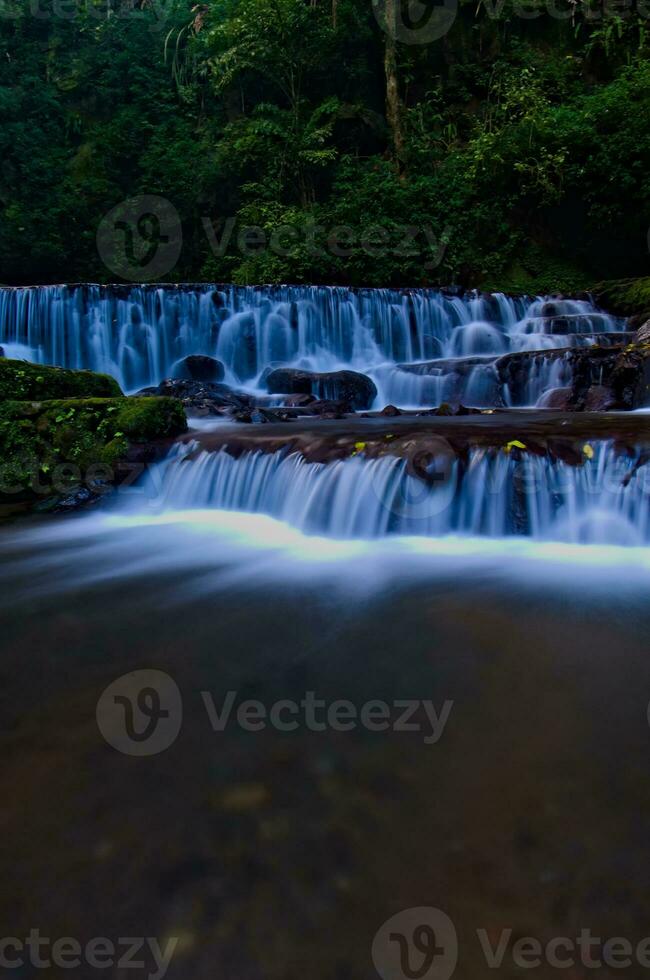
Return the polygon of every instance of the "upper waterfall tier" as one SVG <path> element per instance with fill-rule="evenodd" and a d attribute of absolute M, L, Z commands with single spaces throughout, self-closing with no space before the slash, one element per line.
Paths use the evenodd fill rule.
<path fill-rule="evenodd" d="M 557 353 L 531 363 L 531 380 L 518 392 L 510 391 L 495 367 L 498 358 L 506 353 L 535 350 L 547 351 L 593 344 L 596 338 L 623 332 L 625 323 L 600 311 L 588 300 L 510 298 L 502 294 L 465 294 L 461 296 L 430 289 L 352 289 L 316 286 L 242 287 L 205 284 L 176 286 L 58 286 L 0 289 L 0 342 L 7 356 L 110 373 L 130 392 L 173 375 L 176 362 L 190 354 L 210 354 L 222 361 L 226 369 L 226 382 L 255 391 L 264 385 L 264 371 L 273 365 L 290 365 L 320 372 L 347 367 L 370 374 L 378 388 L 377 406 L 391 402 L 402 406 L 435 404 L 443 399 L 458 398 L 475 405 L 534 404 L 550 389 L 566 382 L 567 363 Z"/>

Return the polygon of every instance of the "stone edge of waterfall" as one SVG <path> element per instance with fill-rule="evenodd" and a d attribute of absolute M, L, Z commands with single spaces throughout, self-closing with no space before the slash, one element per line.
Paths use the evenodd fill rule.
<path fill-rule="evenodd" d="M 650 469 L 629 456 L 617 454 L 613 442 L 594 442 L 583 465 L 577 466 L 557 458 L 469 449 L 465 459 L 432 457 L 430 468 L 420 459 L 421 472 L 414 472 L 411 461 L 391 455 L 367 457 L 363 453 L 325 463 L 306 460 L 301 453 L 278 451 L 267 454 L 252 449 L 235 456 L 225 451 L 207 452 L 194 442 L 178 449 L 152 473 L 135 510 L 142 515 L 153 512 L 209 509 L 268 515 L 307 534 L 343 540 L 368 540 L 392 536 L 443 537 L 455 535 L 496 539 L 517 536 L 560 543 L 641 546 L 650 542 Z"/>
<path fill-rule="evenodd" d="M 291 367 L 322 375 L 345 369 L 365 374 L 377 390 L 374 407 L 396 403 L 405 408 L 452 402 L 481 406 L 533 405 L 549 386 L 566 384 L 566 371 L 552 369 L 552 361 L 544 357 L 522 384 L 520 368 L 499 374 L 490 363 L 475 366 L 468 374 L 436 368 L 424 378 L 399 370 L 399 364 L 478 355 L 493 360 L 508 353 L 588 344 L 591 334 L 622 333 L 622 323 L 597 308 L 589 295 L 569 299 L 556 295 L 535 298 L 444 287 L 364 287 L 293 285 L 240 286 L 225 283 L 99 284 L 82 283 L 0 289 L 0 344 L 8 346 L 9 356 L 66 367 L 85 368 L 111 374 L 128 393 L 156 385 L 173 376 L 174 366 L 186 355 L 207 354 L 223 362 L 226 383 L 259 396 L 265 393 L 265 375 L 275 366 Z"/>

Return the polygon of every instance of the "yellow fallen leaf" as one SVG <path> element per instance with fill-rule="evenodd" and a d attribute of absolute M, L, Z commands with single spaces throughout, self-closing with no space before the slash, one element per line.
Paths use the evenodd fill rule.
<path fill-rule="evenodd" d="M 355 449 L 359 452 L 360 452 L 364 450 L 366 446 L 366 442 L 359 442 L 355 443 Z"/>
<path fill-rule="evenodd" d="M 585 456 L 589 459 L 593 459 L 594 455 L 594 450 L 592 446 L 587 442 L 583 447 L 583 452 Z"/>
<path fill-rule="evenodd" d="M 505 447 L 502 448 L 504 452 L 508 453 L 514 448 L 522 449 L 526 449 L 525 444 L 519 440 L 514 439 L 508 442 Z"/>

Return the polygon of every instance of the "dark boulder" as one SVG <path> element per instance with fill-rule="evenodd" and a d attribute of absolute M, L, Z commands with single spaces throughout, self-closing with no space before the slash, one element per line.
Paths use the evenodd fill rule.
<path fill-rule="evenodd" d="M 217 359 L 207 355 L 189 355 L 181 360 L 174 368 L 174 378 L 205 382 L 218 382 L 222 380 L 225 372 L 223 364 Z"/>
<path fill-rule="evenodd" d="M 646 311 L 645 313 L 637 313 L 632 315 L 627 318 L 627 326 L 629 331 L 636 331 L 648 322 L 649 315 Z"/>
<path fill-rule="evenodd" d="M 611 389 L 604 385 L 592 385 L 587 392 L 584 403 L 584 411 L 604 412 L 612 410 L 617 408 L 616 399 Z"/>
<path fill-rule="evenodd" d="M 553 318 L 559 315 L 560 311 L 559 304 L 552 302 L 545 302 L 541 308 L 540 315 L 546 318 Z"/>
<path fill-rule="evenodd" d="M 345 417 L 349 412 L 349 406 L 346 402 L 329 400 L 316 400 L 301 410 L 305 415 L 316 416 L 320 418 L 341 419 Z"/>
<path fill-rule="evenodd" d="M 278 394 L 311 394 L 321 399 L 345 402 L 351 411 L 369 409 L 377 395 L 377 389 L 372 380 L 363 374 L 347 370 L 325 373 L 317 373 L 291 368 L 278 368 L 270 372 L 266 380 L 268 392 Z"/>
<path fill-rule="evenodd" d="M 246 393 L 235 391 L 225 384 L 173 378 L 164 380 L 157 386 L 143 389 L 134 397 L 145 396 L 163 396 L 179 399 L 190 414 L 197 415 L 223 415 L 235 411 L 250 410 L 254 404 L 254 398 Z"/>
<path fill-rule="evenodd" d="M 557 387 L 546 390 L 539 400 L 536 407 L 543 408 L 552 409 L 560 411 L 567 411 L 571 410 L 571 404 L 572 388 L 569 386 L 565 387 Z"/>
<path fill-rule="evenodd" d="M 650 351 L 645 344 L 640 344 L 632 348 L 627 348 L 620 352 L 616 360 L 609 383 L 617 407 L 627 410 L 643 407 L 650 402 Z"/>

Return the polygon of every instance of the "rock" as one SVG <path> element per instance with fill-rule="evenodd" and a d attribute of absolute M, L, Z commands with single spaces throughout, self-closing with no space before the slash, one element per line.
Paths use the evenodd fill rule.
<path fill-rule="evenodd" d="M 369 409 L 377 394 L 377 389 L 372 380 L 363 374 L 347 370 L 325 373 L 317 373 L 291 368 L 278 368 L 270 372 L 266 380 L 268 391 L 273 394 L 312 394 L 319 398 L 345 402 L 351 411 Z"/>
<path fill-rule="evenodd" d="M 557 303 L 551 302 L 545 302 L 541 308 L 540 315 L 543 317 L 553 318 L 559 315 L 559 307 Z"/>
<path fill-rule="evenodd" d="M 233 421 L 246 424 L 251 424 L 253 421 L 252 413 L 246 409 L 236 410 L 231 411 L 230 415 Z"/>
<path fill-rule="evenodd" d="M 552 362 L 568 358 L 570 354 L 571 348 L 558 348 L 560 349 L 521 351 L 513 352 L 500 356 L 495 362 L 495 368 L 499 382 L 503 388 L 507 387 L 513 405 L 527 405 L 527 390 L 529 381 L 533 373 L 540 373 Z"/>
<path fill-rule="evenodd" d="M 637 344 L 650 343 L 650 319 L 649 319 L 639 327 L 636 334 L 635 341 Z"/>
<path fill-rule="evenodd" d="M 632 348 L 627 348 L 618 354 L 609 382 L 615 401 L 616 406 L 625 410 L 632 410 L 647 405 L 650 400 L 650 350 L 645 348 L 644 343 Z"/>
<path fill-rule="evenodd" d="M 77 488 L 70 493 L 61 497 L 52 507 L 53 513 L 62 513 L 69 512 L 92 506 L 102 501 L 104 495 L 111 489 L 109 485 L 105 484 L 103 493 L 91 490 L 87 487 Z"/>
<path fill-rule="evenodd" d="M 588 411 L 603 412 L 612 410 L 617 407 L 615 398 L 611 389 L 603 385 L 592 385 L 588 390 L 584 404 L 584 410 Z"/>
<path fill-rule="evenodd" d="M 438 416 L 452 416 L 455 414 L 452 406 L 445 402 L 444 402 L 439 405 L 434 414 Z"/>
<path fill-rule="evenodd" d="M 83 486 L 94 493 L 98 485 L 119 481 L 119 469 L 133 451 L 139 451 L 143 445 L 150 451 L 163 451 L 171 439 L 186 432 L 187 426 L 182 406 L 176 400 L 160 398 L 122 398 L 77 398 L 22 402 L 9 400 L 0 402 L 0 455 L 4 468 L 4 481 L 0 491 L 0 497 L 15 500 L 74 495 Z M 83 493 L 81 498 L 72 501 L 71 507 L 86 501 Z"/>
<path fill-rule="evenodd" d="M 257 407 L 250 410 L 246 409 L 233 411 L 230 414 L 234 421 L 250 424 L 260 424 L 284 422 L 290 422 L 295 416 L 289 412 L 279 408 L 265 408 Z"/>
<path fill-rule="evenodd" d="M 399 408 L 391 404 L 384 407 L 378 414 L 381 416 L 390 417 L 394 417 L 399 416 L 402 414 Z"/>
<path fill-rule="evenodd" d="M 0 399 L 40 401 L 63 398 L 105 398 L 120 397 L 122 392 L 116 380 L 111 376 L 84 370 L 75 370 L 31 363 L 25 361 L 3 358 L 0 362 Z"/>
<path fill-rule="evenodd" d="M 288 395 L 284 398 L 283 403 L 286 407 L 303 407 L 312 404 L 316 402 L 316 397 L 311 394 L 294 394 Z"/>
<path fill-rule="evenodd" d="M 649 314 L 647 313 L 637 313 L 632 315 L 627 318 L 627 326 L 629 330 L 635 332 L 648 321 Z"/>
<path fill-rule="evenodd" d="M 461 403 L 455 406 L 454 414 L 457 416 L 463 416 L 481 414 L 481 409 L 474 407 L 468 407 Z"/>
<path fill-rule="evenodd" d="M 559 439 L 548 439 L 547 447 L 550 456 L 563 462 L 571 466 L 580 466 L 584 464 L 585 458 L 580 447 L 569 440 Z"/>
<path fill-rule="evenodd" d="M 303 409 L 304 415 L 310 415 L 317 416 L 321 418 L 332 418 L 343 419 L 349 412 L 349 406 L 346 402 L 340 401 L 325 400 L 316 400 Z"/>
<path fill-rule="evenodd" d="M 406 453 L 407 469 L 409 475 L 414 476 L 431 486 L 444 486 L 452 477 L 456 454 L 446 439 L 435 436 L 424 436 L 412 442 Z"/>
<path fill-rule="evenodd" d="M 0 346 L 0 358 L 4 358 L 5 356 L 4 348 Z"/>
<path fill-rule="evenodd" d="M 225 372 L 224 365 L 217 359 L 207 355 L 189 355 L 181 360 L 174 369 L 174 378 L 206 382 L 218 382 L 223 379 Z"/>
<path fill-rule="evenodd" d="M 185 408 L 191 413 L 201 415 L 220 415 L 232 412 L 250 411 L 255 403 L 254 398 L 246 393 L 236 391 L 223 383 L 203 382 L 195 380 L 170 378 L 163 380 L 157 387 L 141 389 L 135 397 L 140 397 L 144 395 L 175 398 L 180 400 Z"/>
<path fill-rule="evenodd" d="M 572 392 L 572 388 L 568 386 L 566 387 L 558 387 L 547 390 L 538 400 L 537 407 L 542 408 L 552 409 L 560 411 L 569 411 Z"/>

